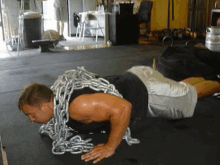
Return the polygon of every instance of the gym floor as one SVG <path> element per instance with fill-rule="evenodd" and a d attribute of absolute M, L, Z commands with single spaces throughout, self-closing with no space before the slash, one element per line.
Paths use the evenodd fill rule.
<path fill-rule="evenodd" d="M 51 50 L 57 51 L 61 51 L 78 50 L 91 49 L 100 48 L 109 47 L 109 45 L 105 44 L 103 38 L 99 39 L 97 45 L 93 39 L 88 37 L 86 38 L 85 39 L 83 43 L 80 39 L 73 37 L 66 37 L 67 41 L 60 41 L 56 47 Z M 0 51 L 0 59 L 9 58 L 21 57 L 26 56 L 24 57 L 31 56 L 38 53 L 38 48 L 27 48 L 23 49 L 20 47 L 18 52 L 17 50 L 11 51 L 10 48 L 11 50 L 10 46 L 6 45 L 6 44 L 4 41 L 0 40 L 0 46 L 1 44 Z M 8 51 L 7 49 L 8 47 Z"/>

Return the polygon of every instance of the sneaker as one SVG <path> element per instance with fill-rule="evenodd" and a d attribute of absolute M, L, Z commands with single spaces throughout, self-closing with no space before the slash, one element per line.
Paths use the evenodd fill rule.
<path fill-rule="evenodd" d="M 60 41 L 66 41 L 66 40 L 63 35 L 60 35 Z"/>
<path fill-rule="evenodd" d="M 218 98 L 220 99 L 220 92 L 216 92 L 218 93 L 214 93 L 213 96 L 213 97 Z"/>

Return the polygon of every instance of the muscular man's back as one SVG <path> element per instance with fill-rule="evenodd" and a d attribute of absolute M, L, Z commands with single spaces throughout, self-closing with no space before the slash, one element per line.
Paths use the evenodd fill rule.
<path fill-rule="evenodd" d="M 123 109 L 127 106 L 131 106 L 131 104 L 127 101 L 119 97 L 108 94 L 102 93 L 97 93 L 93 94 L 84 94 L 79 96 L 73 100 L 69 107 L 69 114 L 71 119 L 81 122 L 85 124 L 88 124 L 92 122 L 97 122 L 108 121 L 113 113 L 118 113 L 119 109 Z"/>
<path fill-rule="evenodd" d="M 109 82 L 115 86 L 115 87 L 123 97 L 126 100 L 132 104 L 132 109 L 129 127 L 132 129 L 142 129 L 143 125 L 143 121 L 146 121 L 147 113 L 146 108 L 147 110 L 148 98 L 147 90 L 146 88 L 139 78 L 131 73 L 127 72 L 125 72 L 125 73 L 117 75 L 109 76 L 103 78 L 109 81 Z M 80 133 L 99 133 L 103 131 L 108 133 L 110 126 L 108 121 L 99 122 L 91 121 L 80 121 L 76 119 L 72 119 L 74 118 L 74 116 L 70 116 L 72 117 L 67 124 L 69 126 Z M 96 91 L 88 87 L 83 87 L 85 88 L 81 89 L 74 90 L 71 96 L 69 101 L 69 105 L 71 105 L 74 100 L 80 96 L 89 94 L 93 97 L 93 94 L 100 94 L 100 93 L 104 94 L 104 92 L 102 91 Z"/>

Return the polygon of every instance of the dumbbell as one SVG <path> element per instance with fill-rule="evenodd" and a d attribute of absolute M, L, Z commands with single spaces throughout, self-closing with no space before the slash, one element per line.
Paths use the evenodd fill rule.
<path fill-rule="evenodd" d="M 171 29 L 164 29 L 165 36 L 169 36 L 172 37 L 172 33 Z"/>
<path fill-rule="evenodd" d="M 151 30 L 148 34 L 148 38 L 153 38 L 153 32 Z"/>
<path fill-rule="evenodd" d="M 159 31 L 155 31 L 154 36 L 156 38 L 158 38 L 160 34 Z"/>
<path fill-rule="evenodd" d="M 178 31 L 178 33 L 177 38 L 181 40 L 182 39 L 183 39 L 184 34 L 184 30 L 180 28 Z"/>
<path fill-rule="evenodd" d="M 202 38 L 205 39 L 206 37 L 206 28 L 202 30 L 201 33 Z"/>
<path fill-rule="evenodd" d="M 197 31 L 191 31 L 190 34 L 191 38 L 193 39 L 197 39 Z"/>
<path fill-rule="evenodd" d="M 177 39 L 178 37 L 178 29 L 174 28 L 172 31 L 172 35 L 173 39 Z"/>
<path fill-rule="evenodd" d="M 186 39 L 190 39 L 191 38 L 190 33 L 191 33 L 191 29 L 189 28 L 185 28 L 183 34 L 183 38 Z"/>
<path fill-rule="evenodd" d="M 161 30 L 160 32 L 159 30 L 159 34 L 158 38 L 161 42 L 165 36 L 165 34 L 164 30 Z"/>

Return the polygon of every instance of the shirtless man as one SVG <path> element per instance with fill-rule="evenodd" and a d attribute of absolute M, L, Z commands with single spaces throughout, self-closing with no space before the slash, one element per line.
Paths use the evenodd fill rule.
<path fill-rule="evenodd" d="M 97 122 L 109 121 L 111 127 L 107 142 L 96 146 L 89 152 L 81 156 L 81 159 L 85 161 L 93 161 L 93 163 L 97 163 L 103 159 L 112 156 L 119 145 L 125 132 L 131 121 L 132 115 L 132 111 L 137 110 L 136 105 L 141 104 L 147 104 L 148 113 L 150 117 L 161 117 L 175 119 L 186 117 L 192 117 L 197 102 L 197 98 L 201 98 L 214 93 L 215 92 L 220 91 L 220 83 L 213 81 L 208 81 L 200 77 L 189 78 L 182 81 L 178 82 L 165 78 L 158 72 L 149 67 L 143 66 L 135 66 L 130 69 L 123 75 L 120 77 L 129 77 L 123 85 L 123 88 L 129 87 L 133 80 L 138 81 L 139 85 L 134 85 L 133 88 L 139 88 L 143 91 L 147 90 L 148 99 L 141 102 L 141 98 L 138 98 L 138 102 L 137 104 L 131 100 L 124 94 L 123 99 L 109 94 L 99 92 L 79 95 L 70 101 L 69 108 L 69 112 L 70 120 L 74 120 L 86 124 Z M 46 123 L 53 118 L 53 99 L 55 95 L 53 93 L 46 85 L 34 83 L 28 86 L 23 90 L 19 99 L 18 106 L 29 119 L 31 122 Z M 160 99 L 165 96 L 165 97 L 170 99 L 165 102 L 161 100 L 161 108 L 162 107 L 169 107 L 158 112 L 158 106 L 160 102 L 156 99 Z M 177 106 L 177 110 L 171 109 Z M 125 91 L 130 91 L 129 89 L 125 89 Z M 117 77 L 116 80 L 121 79 Z M 167 113 L 160 113 L 165 111 Z M 123 81 L 119 82 L 123 83 Z"/>

